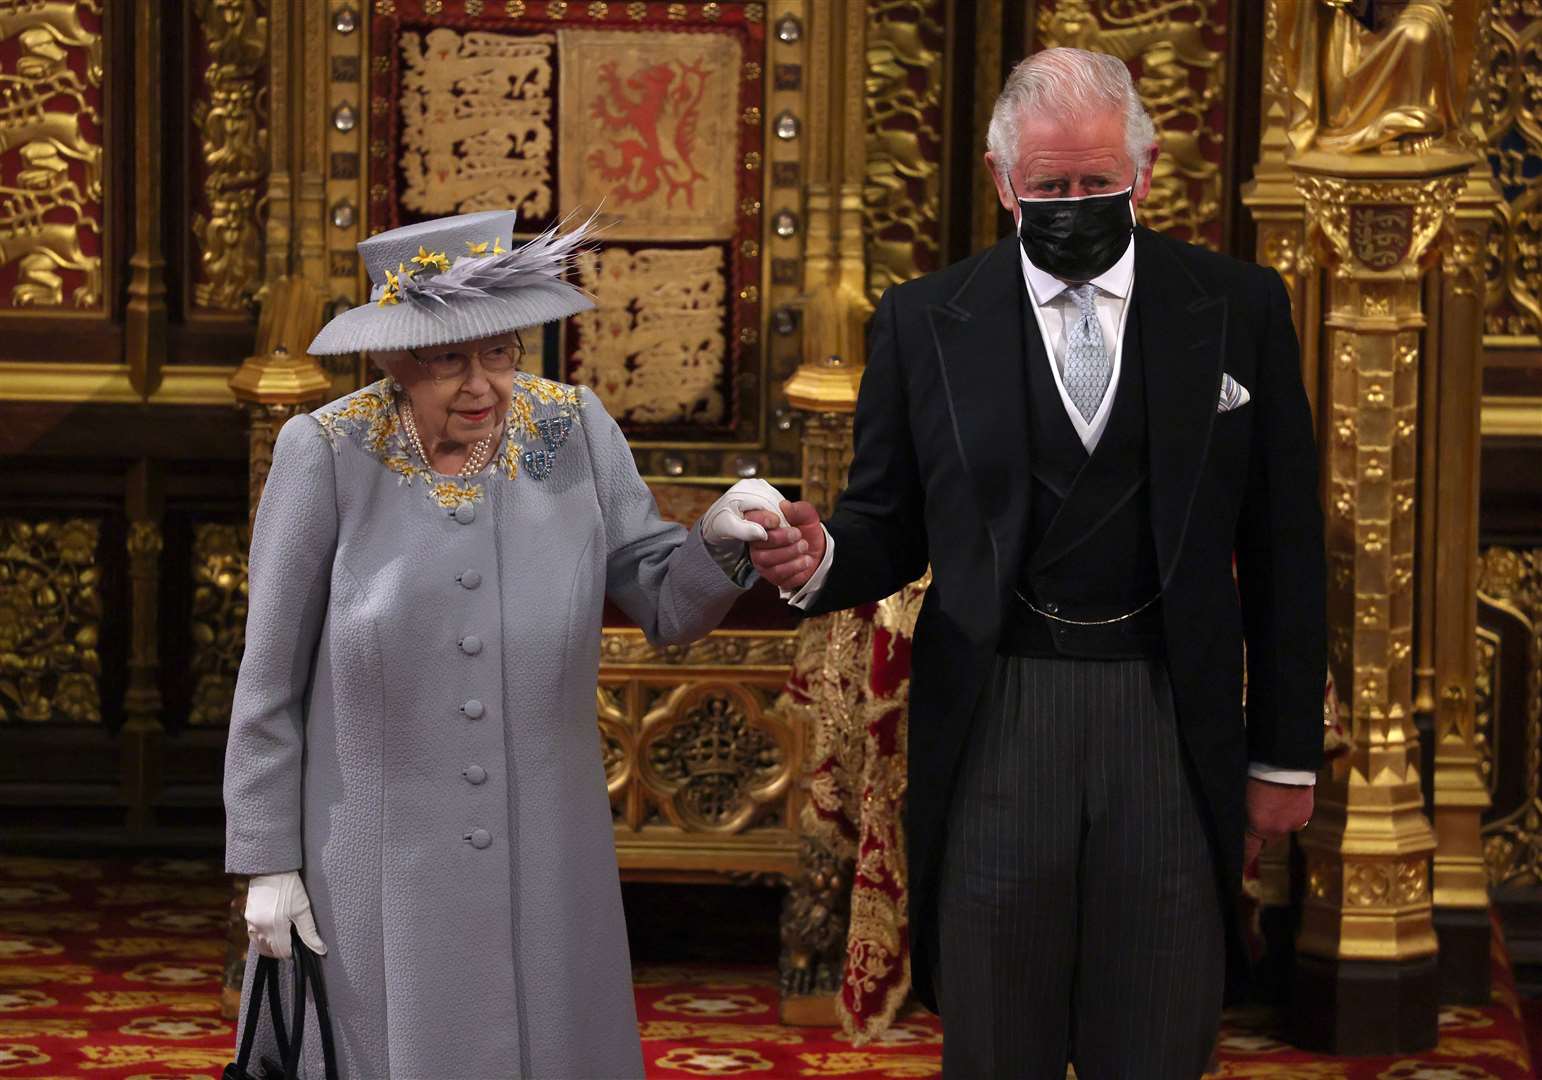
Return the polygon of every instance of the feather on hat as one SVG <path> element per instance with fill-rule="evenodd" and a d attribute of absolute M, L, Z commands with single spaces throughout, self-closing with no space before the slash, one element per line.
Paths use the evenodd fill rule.
<path fill-rule="evenodd" d="M 418 348 L 474 340 L 553 321 L 594 307 L 593 297 L 563 277 L 582 253 L 593 248 L 596 216 L 564 231 L 572 215 L 517 247 L 512 240 L 516 215 L 511 211 L 488 211 L 416 223 L 370 237 L 358 245 L 373 283 L 370 302 L 340 313 L 323 327 L 307 351 L 316 356 Z"/>

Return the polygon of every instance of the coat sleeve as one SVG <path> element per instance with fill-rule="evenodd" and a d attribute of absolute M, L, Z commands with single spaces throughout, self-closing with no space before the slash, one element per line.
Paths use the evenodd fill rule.
<path fill-rule="evenodd" d="M 338 529 L 334 454 L 315 420 L 305 414 L 288 420 L 277 437 L 271 466 L 255 520 L 249 560 L 249 593 L 245 648 L 240 666 L 227 741 L 223 790 L 226 813 L 226 868 L 230 873 L 257 874 L 294 870 L 302 867 L 302 767 L 306 697 L 326 607 Z"/>
<path fill-rule="evenodd" d="M 618 426 L 587 387 L 579 389 L 584 401 L 581 425 L 588 443 L 605 535 L 607 596 L 633 619 L 653 644 L 684 644 L 699 639 L 717 627 L 745 588 L 734 582 L 712 556 L 701 535 L 699 522 L 690 530 L 660 518 L 655 499 L 639 475 L 631 450 Z"/>
<path fill-rule="evenodd" d="M 928 559 L 923 490 L 915 454 L 896 328 L 896 291 L 890 288 L 882 297 L 872 323 L 868 364 L 860 387 L 854 420 L 854 453 L 846 487 L 826 525 L 835 542 L 833 562 L 823 585 L 806 610 L 811 616 L 885 599 L 924 574 Z"/>
<path fill-rule="evenodd" d="M 1267 323 L 1252 399 L 1255 407 L 1251 462 L 1235 538 L 1238 582 L 1247 650 L 1247 715 L 1249 759 L 1281 769 L 1316 771 L 1322 760 L 1324 694 L 1327 668 L 1326 643 L 1326 580 L 1322 513 L 1318 498 L 1318 461 L 1311 414 L 1300 375 L 1299 351 L 1283 281 L 1272 271 L 1267 273 Z"/>

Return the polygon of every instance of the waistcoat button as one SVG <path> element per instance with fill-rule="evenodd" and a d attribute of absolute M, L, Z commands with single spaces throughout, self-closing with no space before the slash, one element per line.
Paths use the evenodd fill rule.
<path fill-rule="evenodd" d="M 460 649 L 468 656 L 474 656 L 480 653 L 483 644 L 480 638 L 475 635 L 468 635 L 460 640 L 459 645 Z"/>
<path fill-rule="evenodd" d="M 480 850 L 489 847 L 492 841 L 491 835 L 487 830 L 478 828 L 474 830 L 466 836 L 466 840 L 475 848 Z"/>
<path fill-rule="evenodd" d="M 481 766 L 473 765 L 463 771 L 463 775 L 467 781 L 473 785 L 481 785 L 487 778 L 487 773 Z"/>
<path fill-rule="evenodd" d="M 473 590 L 478 588 L 482 580 L 479 572 L 473 569 L 468 569 L 457 576 L 457 581 L 464 589 Z"/>
<path fill-rule="evenodd" d="M 463 501 L 456 506 L 453 515 L 456 521 L 464 525 L 472 523 L 475 520 L 476 512 L 474 505 L 468 501 Z"/>
<path fill-rule="evenodd" d="M 471 719 L 479 719 L 484 713 L 484 707 L 482 701 L 475 699 L 470 699 L 459 708 L 462 714 Z"/>

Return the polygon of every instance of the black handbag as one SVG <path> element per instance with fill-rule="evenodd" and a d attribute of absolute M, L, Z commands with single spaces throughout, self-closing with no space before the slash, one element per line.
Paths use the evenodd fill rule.
<path fill-rule="evenodd" d="M 297 1080 L 304 1032 L 308 993 L 314 988 L 315 1008 L 322 1045 L 326 1080 L 339 1080 L 334 1043 L 320 960 L 301 940 L 297 931 L 291 926 L 293 966 L 293 995 L 294 1009 L 290 1024 L 285 1024 L 279 991 L 279 964 L 275 958 L 259 955 L 249 998 L 237 1060 L 226 1065 L 221 1080 Z M 276 1063 L 265 1055 L 259 1062 L 260 1073 L 255 1075 L 248 1071 L 265 995 L 282 1063 Z"/>

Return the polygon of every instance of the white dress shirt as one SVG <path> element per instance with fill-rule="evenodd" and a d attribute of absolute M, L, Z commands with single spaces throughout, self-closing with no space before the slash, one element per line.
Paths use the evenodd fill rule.
<path fill-rule="evenodd" d="M 1105 350 L 1112 360 L 1111 375 L 1100 404 L 1090 421 L 1084 418 L 1067 393 L 1064 382 L 1067 327 L 1081 315 L 1066 283 L 1034 265 L 1019 245 L 1023 273 L 1033 312 L 1043 340 L 1054 382 L 1066 412 L 1088 453 L 1092 453 L 1106 428 L 1120 377 L 1123 339 L 1134 272 L 1134 247 L 1132 238 L 1123 255 L 1110 269 L 1089 282 L 1097 289 L 1094 304 Z"/>
<path fill-rule="evenodd" d="M 1111 354 L 1112 372 L 1102 400 L 1090 421 L 1084 418 L 1067 394 L 1063 379 L 1067 325 L 1081 314 L 1066 283 L 1034 265 L 1019 245 L 1023 276 L 1055 384 L 1067 414 L 1088 453 L 1092 453 L 1107 425 L 1121 373 L 1122 344 L 1134 279 L 1134 236 L 1116 264 L 1090 282 L 1096 287 L 1095 306 L 1105 348 Z M 835 541 L 826 528 L 824 554 L 812 577 L 797 591 L 780 589 L 782 599 L 801 610 L 813 603 L 833 564 Z M 1315 785 L 1316 776 L 1311 771 L 1276 768 L 1256 761 L 1249 765 L 1249 776 L 1266 781 L 1301 786 Z"/>

